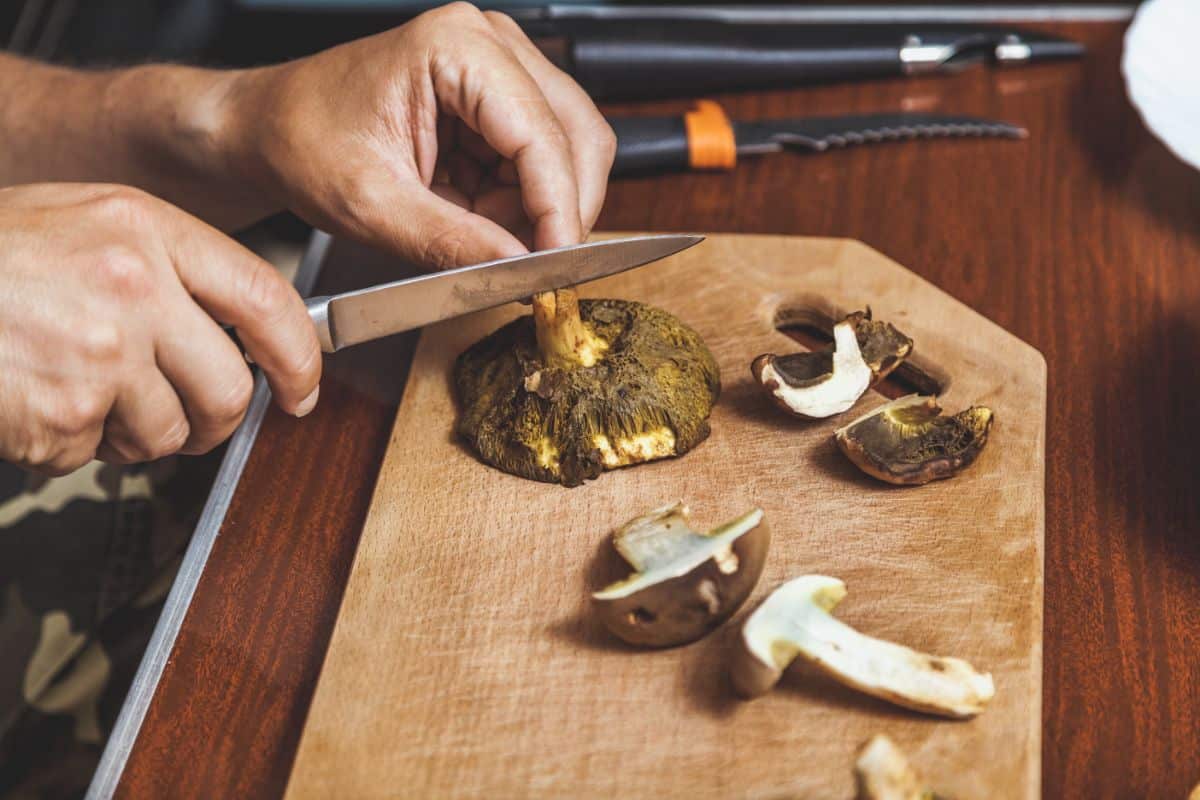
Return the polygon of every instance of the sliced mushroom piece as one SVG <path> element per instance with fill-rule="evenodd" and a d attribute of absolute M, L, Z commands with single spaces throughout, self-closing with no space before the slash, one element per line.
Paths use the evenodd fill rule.
<path fill-rule="evenodd" d="M 943 416 L 935 397 L 909 395 L 886 404 L 835 432 L 835 439 L 842 452 L 857 466 L 869 475 L 892 484 L 915 485 L 952 477 L 974 462 L 986 444 L 994 415 L 988 407 L 974 406 L 956 415 Z"/>
<path fill-rule="evenodd" d="M 833 679 L 855 689 L 902 706 L 932 714 L 964 719 L 979 714 L 995 692 L 991 674 L 979 673 L 965 660 L 924 654 L 898 644 L 866 636 L 833 617 L 830 612 L 847 593 L 843 581 L 822 575 L 807 575 L 792 580 L 775 590 L 745 621 L 732 667 L 733 684 L 738 693 L 750 699 L 771 690 L 791 663 L 800 656 Z"/>
<path fill-rule="evenodd" d="M 742 605 L 761 575 L 771 537 L 761 509 L 755 509 L 702 535 L 689 527 L 688 510 L 681 502 L 663 507 L 628 522 L 613 535 L 613 545 L 635 571 L 625 579 L 612 584 L 593 595 L 597 611 L 605 626 L 616 636 L 631 644 L 666 647 L 696 640 L 721 624 Z"/>
<path fill-rule="evenodd" d="M 937 796 L 925 787 L 921 778 L 912 767 L 903 753 L 890 738 L 882 734 L 876 734 L 860 749 L 854 767 L 857 793 L 856 800 L 934 800 Z"/>
<path fill-rule="evenodd" d="M 834 349 L 785 355 L 763 354 L 754 360 L 751 367 L 754 377 L 783 409 L 796 416 L 813 419 L 829 417 L 849 409 L 868 389 L 895 369 L 912 351 L 912 340 L 888 323 L 873 320 L 869 309 L 851 314 L 834 326 Z"/>

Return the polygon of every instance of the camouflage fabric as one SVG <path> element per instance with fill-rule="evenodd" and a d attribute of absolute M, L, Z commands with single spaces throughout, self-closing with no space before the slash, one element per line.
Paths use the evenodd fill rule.
<path fill-rule="evenodd" d="M 115 467 L 95 462 L 64 478 L 44 479 L 0 462 L 0 677 L 0 798 L 69 798 L 83 795 L 140 660 L 219 463 L 220 452 L 200 458 L 172 459 L 136 467 Z"/>

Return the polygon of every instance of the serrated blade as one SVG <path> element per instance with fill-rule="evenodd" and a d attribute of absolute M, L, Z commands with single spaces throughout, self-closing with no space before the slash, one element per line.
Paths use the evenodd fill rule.
<path fill-rule="evenodd" d="M 801 148 L 820 152 L 836 147 L 921 138 L 959 138 L 968 137 L 1025 138 L 1028 132 L 1022 127 L 1010 123 L 966 116 L 919 113 L 885 113 L 875 114 L 801 118 L 733 123 L 739 155 L 776 152 L 785 148 Z"/>

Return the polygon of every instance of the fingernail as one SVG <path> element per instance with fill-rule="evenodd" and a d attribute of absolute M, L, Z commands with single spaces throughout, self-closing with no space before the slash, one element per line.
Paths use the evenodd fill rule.
<path fill-rule="evenodd" d="M 309 414 L 314 408 L 318 400 L 319 392 L 319 385 L 298 405 L 294 415 L 299 419 Z"/>

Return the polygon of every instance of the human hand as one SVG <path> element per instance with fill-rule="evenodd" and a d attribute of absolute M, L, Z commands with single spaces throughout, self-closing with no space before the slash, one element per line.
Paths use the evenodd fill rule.
<path fill-rule="evenodd" d="M 221 139 L 228 144 L 236 168 L 267 194 L 321 228 L 352 237 L 431 267 L 448 267 L 518 254 L 530 247 L 545 248 L 577 243 L 588 233 L 601 209 L 615 149 L 613 132 L 584 91 L 543 56 L 510 18 L 495 12 L 482 13 L 463 2 L 426 13 L 402 27 L 287 64 L 235 73 L 225 95 Z"/>
<path fill-rule="evenodd" d="M 300 417 L 315 405 L 322 362 L 315 331 L 300 297 L 275 269 L 214 229 L 166 203 L 134 189 L 107 185 L 39 184 L 0 190 L 0 347 L 0 458 L 50 474 L 68 473 L 96 457 L 118 463 L 149 460 L 177 452 L 200 454 L 224 440 L 242 420 L 252 391 L 252 379 L 243 356 L 217 322 L 234 325 L 248 353 L 266 373 L 278 405 Z"/>

